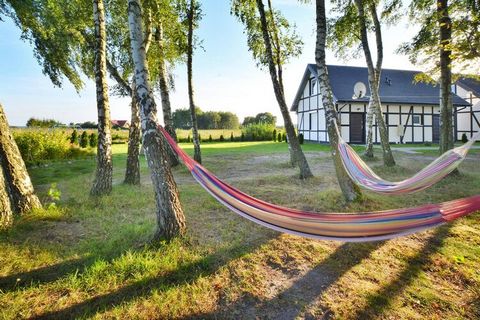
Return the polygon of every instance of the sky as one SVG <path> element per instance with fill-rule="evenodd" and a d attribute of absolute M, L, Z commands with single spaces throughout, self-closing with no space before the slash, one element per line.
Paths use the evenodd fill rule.
<path fill-rule="evenodd" d="M 230 15 L 229 1 L 217 0 L 202 0 L 204 16 L 197 34 L 203 41 L 203 49 L 195 51 L 193 72 L 196 104 L 203 110 L 230 111 L 236 113 L 241 120 L 246 116 L 251 116 L 261 112 L 270 112 L 277 116 L 277 122 L 281 124 L 281 115 L 274 95 L 269 73 L 258 68 L 247 47 L 243 26 Z M 66 124 L 97 120 L 96 110 L 95 87 L 93 80 L 85 79 L 85 87 L 79 94 L 67 80 L 62 88 L 54 87 L 48 77 L 44 76 L 34 56 L 30 44 L 20 39 L 20 30 L 8 19 L 0 23 L 0 102 L 4 106 L 10 125 L 17 126 L 24 126 L 29 118 L 51 118 Z M 298 33 L 302 38 L 304 45 L 302 54 L 291 61 L 284 69 L 284 79 L 287 104 L 291 104 L 307 64 L 314 63 L 315 39 L 315 8 L 313 4 L 301 5 L 295 0 L 273 0 L 273 5 L 282 11 L 289 21 L 296 24 Z M 395 50 L 401 43 L 410 40 L 415 33 L 415 26 L 410 26 L 406 20 L 402 20 L 397 26 L 383 29 L 384 47 L 384 68 L 405 69 L 420 69 L 411 65 L 406 56 L 396 55 Z M 187 77 L 186 69 L 184 65 L 175 67 L 174 74 L 176 89 L 171 94 L 172 109 L 188 108 Z M 130 120 L 129 99 L 110 96 L 112 120 Z M 357 66 L 365 66 L 364 57 L 347 61 L 337 59 L 332 52 L 327 51 L 327 63 Z M 114 84 L 114 80 L 109 79 L 109 84 Z M 161 103 L 157 93 L 157 104 Z M 295 123 L 297 117 L 292 114 Z"/>

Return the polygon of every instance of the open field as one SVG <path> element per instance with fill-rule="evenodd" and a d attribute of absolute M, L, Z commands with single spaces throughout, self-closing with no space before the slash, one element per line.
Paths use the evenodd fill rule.
<path fill-rule="evenodd" d="M 166 244 L 148 245 L 154 226 L 154 200 L 146 165 L 142 158 L 142 187 L 122 186 L 127 145 L 114 145 L 114 187 L 112 195 L 99 199 L 90 199 L 87 192 L 93 178 L 94 158 L 55 162 L 30 168 L 33 181 L 43 199 L 51 183 L 57 183 L 62 195 L 57 209 L 37 212 L 17 220 L 14 229 L 0 233 L 0 319 L 47 318 L 143 319 L 189 318 L 270 319 L 374 319 L 479 319 L 480 313 L 480 214 L 476 214 L 431 231 L 389 241 L 361 244 L 316 241 L 274 232 L 242 219 L 219 204 L 197 185 L 183 166 L 174 169 L 187 219 L 188 237 Z M 368 193 L 363 202 L 346 205 L 337 186 L 327 146 L 312 144 L 303 145 L 316 178 L 305 181 L 297 180 L 297 170 L 287 165 L 288 154 L 286 143 L 260 142 L 203 144 L 204 164 L 221 178 L 258 198 L 291 207 L 320 211 L 378 210 L 447 200 L 480 193 L 479 153 L 474 153 L 461 165 L 461 177 L 450 177 L 432 188 L 414 195 L 400 196 L 380 196 Z M 396 180 L 412 175 L 433 159 L 432 155 L 396 153 L 399 166 L 391 170 L 381 167 L 378 159 L 370 163 L 380 175 Z M 192 144 L 182 144 L 190 154 L 193 150 Z"/>

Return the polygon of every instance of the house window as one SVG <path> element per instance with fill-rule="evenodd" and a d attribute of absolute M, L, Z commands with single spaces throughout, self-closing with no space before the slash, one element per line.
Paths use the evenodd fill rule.
<path fill-rule="evenodd" d="M 312 128 L 312 113 L 309 113 L 309 130 L 313 129 Z"/>
<path fill-rule="evenodd" d="M 310 96 L 311 96 L 316 94 L 316 81 L 315 79 L 311 79 L 310 84 L 310 90 L 309 92 Z"/>
<path fill-rule="evenodd" d="M 422 125 L 423 125 L 423 115 L 413 115 L 412 122 L 413 120 L 413 124 Z"/>

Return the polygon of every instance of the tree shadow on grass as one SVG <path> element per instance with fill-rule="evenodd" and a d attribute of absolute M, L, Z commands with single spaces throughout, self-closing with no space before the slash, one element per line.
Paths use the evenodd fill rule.
<path fill-rule="evenodd" d="M 0 291 L 4 293 L 10 291 L 18 290 L 46 283 L 54 282 L 67 275 L 77 273 L 81 273 L 80 271 L 90 265 L 95 261 L 95 257 L 88 257 L 86 258 L 69 260 L 59 263 L 42 267 L 29 271 L 6 276 L 4 277 L 0 277 Z"/>
<path fill-rule="evenodd" d="M 358 311 L 352 318 L 357 319 L 373 319 L 383 314 L 391 305 L 395 297 L 401 294 L 420 274 L 425 266 L 429 261 L 431 256 L 439 251 L 442 247 L 446 238 L 447 238 L 453 225 L 449 224 L 436 229 L 434 233 L 424 244 L 421 250 L 407 261 L 407 267 L 398 275 L 396 279 L 386 286 L 381 290 L 368 298 L 367 305 L 364 309 Z"/>
<path fill-rule="evenodd" d="M 251 244 L 240 243 L 227 248 L 217 250 L 213 253 L 193 262 L 184 264 L 177 269 L 160 276 L 150 277 L 125 286 L 116 291 L 91 298 L 82 302 L 63 309 L 46 313 L 32 317 L 32 319 L 62 319 L 94 316 L 98 312 L 103 312 L 111 309 L 120 304 L 131 301 L 135 299 L 149 296 L 153 290 L 160 291 L 166 291 L 171 288 L 186 283 L 191 283 L 200 277 L 210 275 L 216 272 L 220 267 L 237 258 L 254 251 L 263 244 L 272 239 L 276 234 L 271 237 L 265 237 Z"/>
<path fill-rule="evenodd" d="M 385 242 L 374 242 L 361 244 L 351 243 L 346 243 L 339 247 L 328 257 L 322 262 L 304 275 L 285 290 L 277 294 L 271 299 L 263 301 L 249 294 L 245 295 L 234 303 L 223 308 L 218 309 L 211 313 L 193 315 L 185 318 L 192 319 L 198 318 L 205 319 L 229 318 L 234 319 L 294 319 L 301 313 L 304 307 L 316 300 L 319 297 L 341 277 L 356 265 L 361 263 L 364 259 L 368 258 L 370 254 L 382 246 Z M 326 319 L 330 312 L 326 310 Z"/>

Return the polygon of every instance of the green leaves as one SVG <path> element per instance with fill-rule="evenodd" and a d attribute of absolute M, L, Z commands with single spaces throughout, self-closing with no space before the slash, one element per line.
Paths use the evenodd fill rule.
<path fill-rule="evenodd" d="M 291 24 L 279 11 L 269 7 L 269 10 L 266 10 L 266 15 L 272 46 L 274 62 L 281 65 L 287 64 L 290 58 L 299 56 L 302 52 L 303 42 L 300 37 L 296 32 L 296 26 Z M 231 14 L 235 16 L 244 26 L 244 32 L 247 36 L 247 44 L 257 64 L 260 68 L 267 67 L 268 63 L 265 45 L 262 34 L 261 25 L 255 0 L 231 0 Z"/>

